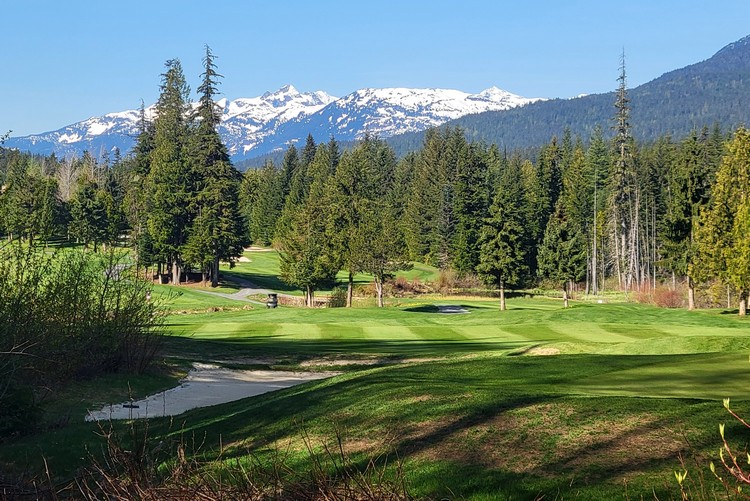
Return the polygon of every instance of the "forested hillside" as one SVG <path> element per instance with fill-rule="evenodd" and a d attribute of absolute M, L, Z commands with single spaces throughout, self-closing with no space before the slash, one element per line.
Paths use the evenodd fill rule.
<path fill-rule="evenodd" d="M 745 97 L 750 93 L 750 37 L 746 37 L 723 48 L 708 60 L 667 73 L 652 81 L 629 90 L 632 111 L 631 122 L 634 138 L 649 142 L 668 134 L 677 137 L 685 136 L 693 129 L 718 123 L 729 129 L 750 122 L 750 108 Z M 568 128 L 574 136 L 590 137 L 596 127 L 601 127 L 606 137 L 611 137 L 614 95 L 613 93 L 590 95 L 572 99 L 557 99 L 529 104 L 523 107 L 497 112 L 492 111 L 463 117 L 446 124 L 463 128 L 469 139 L 498 145 L 502 149 L 514 150 L 519 148 L 538 147 L 554 135 L 559 136 Z M 392 137 L 388 141 L 399 155 L 417 149 L 423 138 L 423 132 Z"/>

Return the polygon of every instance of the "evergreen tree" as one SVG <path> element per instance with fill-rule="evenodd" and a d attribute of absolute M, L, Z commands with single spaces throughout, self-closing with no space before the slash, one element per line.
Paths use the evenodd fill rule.
<path fill-rule="evenodd" d="M 373 221 L 372 211 L 377 209 L 379 217 L 389 217 L 395 226 L 390 240 L 395 241 L 395 234 L 402 234 L 394 219 L 395 204 L 389 195 L 395 179 L 396 161 L 392 150 L 383 142 L 367 136 L 349 152 L 345 152 L 337 166 L 335 175 L 330 181 L 327 188 L 328 224 L 327 229 L 338 267 L 348 270 L 347 306 L 351 306 L 353 290 L 353 276 L 377 262 L 379 267 L 373 273 L 391 265 L 382 261 L 393 256 L 400 256 L 395 247 L 389 251 L 377 248 L 377 243 L 382 243 L 383 221 Z M 321 168 L 330 164 L 330 153 L 327 148 L 320 147 L 313 163 L 322 162 Z M 376 286 L 382 288 L 383 271 L 376 279 Z M 380 252 L 379 259 L 373 256 Z"/>
<path fill-rule="evenodd" d="M 452 246 L 452 267 L 462 275 L 473 271 L 479 262 L 479 249 L 477 244 L 483 221 L 487 215 L 488 203 L 487 166 L 476 145 L 464 144 L 457 160 L 456 178 L 454 184 L 453 212 L 456 220 Z"/>
<path fill-rule="evenodd" d="M 93 251 L 97 251 L 97 245 L 107 240 L 109 223 L 107 217 L 107 202 L 105 194 L 94 181 L 85 176 L 80 181 L 77 189 L 71 201 L 71 229 L 70 234 L 86 247 L 93 243 Z"/>
<path fill-rule="evenodd" d="M 539 267 L 538 272 L 540 276 L 553 282 L 562 288 L 563 292 L 564 307 L 568 308 L 570 285 L 583 279 L 586 273 L 586 245 L 580 228 L 567 212 L 566 204 L 561 199 L 556 206 L 556 210 L 548 223 L 543 241 L 538 252 Z"/>
<path fill-rule="evenodd" d="M 290 144 L 284 156 L 282 164 L 282 178 L 284 203 L 285 205 L 292 189 L 293 181 L 297 175 L 297 173 L 300 169 L 300 162 L 298 152 L 294 144 Z M 297 205 L 305 195 L 297 193 L 294 198 L 293 203 Z"/>
<path fill-rule="evenodd" d="M 524 204 L 521 178 L 520 165 L 512 162 L 504 173 L 489 210 L 489 216 L 485 220 L 479 239 L 480 255 L 477 270 L 487 283 L 498 286 L 500 290 L 500 311 L 506 310 L 505 293 L 506 287 L 519 285 L 528 273 L 528 267 L 525 261 L 524 242 L 526 238 L 523 223 L 524 215 L 523 210 Z"/>
<path fill-rule="evenodd" d="M 244 199 L 242 203 L 247 214 L 250 240 L 257 245 L 265 246 L 269 245 L 274 241 L 277 222 L 281 213 L 283 201 L 283 194 L 281 182 L 281 174 L 274 164 L 269 159 L 262 168 L 256 171 L 252 170 L 245 173 L 243 181 Z"/>
<path fill-rule="evenodd" d="M 541 232 L 543 233 L 549 219 L 555 208 L 558 199 L 562 191 L 562 175 L 563 151 L 558 145 L 557 138 L 553 137 L 550 143 L 541 148 L 539 155 L 538 171 L 539 195 L 540 207 Z M 572 158 L 572 151 L 570 154 Z"/>
<path fill-rule="evenodd" d="M 218 80 L 221 76 L 216 71 L 213 54 L 207 45 L 204 60 L 204 71 L 201 84 L 198 88 L 200 99 L 196 112 L 197 126 L 191 137 L 191 160 L 193 167 L 192 177 L 195 181 L 195 195 L 191 202 L 194 216 L 184 250 L 187 261 L 198 264 L 204 272 L 204 283 L 207 271 L 213 288 L 218 285 L 219 265 L 220 260 L 231 262 L 242 254 L 244 245 L 247 241 L 239 206 L 239 192 L 241 175 L 231 164 L 227 150 L 217 130 L 221 115 L 214 101 L 217 90 Z"/>
<path fill-rule="evenodd" d="M 154 147 L 154 130 L 153 123 L 147 120 L 144 105 L 141 101 L 139 127 L 139 133 L 133 150 L 129 158 L 123 162 L 125 193 L 123 199 L 123 211 L 127 224 L 130 229 L 130 242 L 135 251 L 136 266 L 148 266 L 156 262 L 150 233 L 148 231 L 149 187 L 148 183 L 151 166 L 151 153 Z"/>
<path fill-rule="evenodd" d="M 520 209 L 523 215 L 524 227 L 524 236 L 522 244 L 525 265 L 530 276 L 535 276 L 537 267 L 537 249 L 543 237 L 547 219 L 546 211 L 547 197 L 541 181 L 539 171 L 530 160 L 524 160 L 516 154 L 506 162 L 505 172 L 519 172 L 522 193 Z M 504 173 L 496 190 L 502 185 Z"/>
<path fill-rule="evenodd" d="M 330 160 L 331 171 L 330 173 L 332 176 L 335 172 L 341 157 L 340 149 L 338 143 L 332 134 L 327 145 L 328 149 L 328 153 Z"/>
<path fill-rule="evenodd" d="M 154 145 L 150 155 L 150 166 L 147 182 L 147 198 L 150 204 L 147 223 L 149 235 L 154 247 L 154 251 L 161 261 L 171 265 L 172 284 L 179 284 L 183 262 L 180 252 L 187 240 L 190 223 L 191 192 L 194 188 L 190 164 L 186 150 L 188 135 L 187 115 L 188 111 L 188 88 L 179 60 L 173 59 L 166 62 L 166 71 L 162 76 L 161 93 L 156 106 L 157 117 L 154 122 Z"/>
<path fill-rule="evenodd" d="M 384 307 L 384 285 L 386 280 L 392 277 L 395 272 L 401 270 L 409 270 L 412 266 L 408 259 L 403 236 L 396 221 L 394 209 L 385 198 L 373 200 L 365 199 L 362 205 L 362 215 L 351 245 L 353 252 L 360 256 L 359 263 L 362 271 L 369 273 L 373 276 L 376 290 L 377 302 L 379 307 Z"/>
<path fill-rule="evenodd" d="M 452 191 L 445 161 L 448 141 L 446 131 L 433 128 L 426 133 L 423 147 L 419 153 L 416 165 L 410 194 L 405 211 L 405 229 L 408 247 L 411 259 L 444 268 L 449 263 L 453 226 L 452 215 Z"/>
<path fill-rule="evenodd" d="M 740 297 L 739 312 L 743 317 L 747 311 L 748 292 L 750 292 L 750 227 L 750 131 L 740 127 L 728 145 L 726 153 L 717 172 L 710 206 L 701 219 L 701 225 L 697 231 L 698 243 L 693 265 L 700 274 L 717 276 L 724 281 L 738 290 Z"/>
<path fill-rule="evenodd" d="M 691 274 L 690 264 L 696 251 L 695 231 L 699 215 L 707 205 L 710 197 L 710 187 L 718 164 L 711 165 L 707 160 L 708 138 L 706 129 L 700 134 L 694 130 L 691 135 L 683 140 L 672 164 L 665 177 L 665 214 L 662 222 L 664 266 L 673 273 L 673 283 L 675 275 L 686 276 L 688 284 L 688 309 L 695 309 L 695 276 Z"/>
<path fill-rule="evenodd" d="M 317 146 L 312 134 L 308 134 L 307 136 L 305 145 L 301 153 L 301 163 L 303 167 L 307 167 L 313 160 L 316 154 Z"/>
<path fill-rule="evenodd" d="M 326 187 L 329 175 L 329 166 L 324 162 L 313 161 L 309 167 L 311 181 L 307 196 L 299 206 L 289 204 L 285 205 L 281 219 L 286 222 L 277 228 L 276 246 L 280 254 L 280 276 L 284 282 L 302 289 L 305 293 L 305 302 L 308 307 L 314 307 L 314 293 L 320 286 L 333 280 L 339 268 L 327 229 L 327 220 L 323 216 L 328 209 L 326 197 Z"/>
<path fill-rule="evenodd" d="M 596 127 L 592 136 L 589 147 L 586 153 L 587 169 L 592 180 L 592 196 L 590 213 L 592 218 L 590 239 L 591 253 L 591 289 L 594 294 L 598 294 L 605 275 L 604 243 L 606 234 L 605 230 L 606 190 L 606 182 L 611 162 L 609 152 L 600 127 Z"/>
<path fill-rule="evenodd" d="M 566 220 L 578 230 L 583 244 L 584 264 L 587 294 L 590 289 L 590 264 L 589 257 L 592 251 L 592 245 L 593 229 L 592 224 L 594 215 L 593 210 L 593 176 L 589 169 L 590 165 L 587 160 L 582 144 L 578 143 L 573 148 L 568 165 L 563 174 L 563 190 L 558 201 L 563 207 L 557 209 L 550 221 L 558 216 L 557 212 L 562 210 L 566 216 Z M 545 239 L 551 223 L 548 223 L 545 233 Z"/>
<path fill-rule="evenodd" d="M 19 238 L 27 241 L 32 246 L 37 238 L 45 242 L 53 235 L 59 209 L 59 201 L 57 197 L 57 184 L 54 178 L 42 175 L 41 166 L 35 162 L 27 155 L 15 154 L 10 161 L 5 182 L 0 191 L 0 227 L 3 227 L 9 239 Z"/>
<path fill-rule="evenodd" d="M 613 143 L 614 161 L 608 182 L 609 198 L 609 226 L 615 269 L 621 288 L 628 290 L 638 281 L 639 257 L 637 246 L 639 242 L 640 198 L 634 152 L 634 142 L 631 134 L 630 117 L 630 101 L 628 97 L 624 53 L 621 59 L 621 70 L 615 104 L 616 111 L 614 128 L 615 134 Z"/>

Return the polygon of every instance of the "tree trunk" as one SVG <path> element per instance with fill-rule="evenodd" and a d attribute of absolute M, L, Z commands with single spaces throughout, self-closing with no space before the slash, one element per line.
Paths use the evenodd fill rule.
<path fill-rule="evenodd" d="M 747 290 L 743 290 L 740 294 L 739 309 L 739 315 L 742 316 L 746 316 L 747 312 L 748 292 Z"/>
<path fill-rule="evenodd" d="M 689 275 L 687 278 L 688 282 L 688 310 L 695 310 L 695 286 L 692 279 Z"/>
<path fill-rule="evenodd" d="M 175 285 L 180 285 L 180 268 L 176 260 L 172 262 L 172 284 Z"/>
<path fill-rule="evenodd" d="M 592 271 L 592 279 L 591 277 L 592 285 L 592 292 L 595 296 L 599 294 L 598 271 L 597 254 L 598 251 L 597 246 L 596 228 L 595 229 L 593 253 L 592 254 L 592 265 L 591 263 Z"/>
<path fill-rule="evenodd" d="M 378 307 L 384 307 L 383 296 L 383 281 L 377 278 L 375 280 L 375 284 L 377 296 L 377 301 Z"/>
<path fill-rule="evenodd" d="M 212 262 L 211 273 L 211 287 L 217 287 L 219 280 L 219 257 L 215 255 Z"/>
<path fill-rule="evenodd" d="M 314 307 L 314 292 L 311 286 L 307 286 L 306 289 L 306 305 L 309 309 Z"/>
<path fill-rule="evenodd" d="M 504 281 L 500 281 L 500 310 L 505 312 L 507 308 L 506 305 L 505 292 Z"/>
<path fill-rule="evenodd" d="M 347 292 L 346 305 L 347 309 L 352 307 L 353 297 L 353 273 L 349 270 L 348 277 Z"/>
<path fill-rule="evenodd" d="M 569 304 L 568 283 L 567 285 L 567 281 L 563 287 L 563 294 L 564 308 L 568 308 Z"/>

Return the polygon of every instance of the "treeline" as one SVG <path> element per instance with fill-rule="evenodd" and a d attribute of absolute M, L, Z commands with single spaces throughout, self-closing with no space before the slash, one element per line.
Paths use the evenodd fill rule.
<path fill-rule="evenodd" d="M 341 155 L 335 142 L 316 145 L 310 136 L 302 151 L 291 145 L 279 167 L 269 160 L 261 169 L 246 172 L 241 193 L 250 240 L 260 245 L 275 244 L 282 254 L 283 279 L 311 292 L 340 271 L 374 273 L 377 283 L 410 261 L 424 262 L 463 274 L 478 274 L 490 285 L 503 289 L 536 286 L 541 280 L 560 289 L 566 298 L 573 283 L 581 284 L 588 293 L 599 294 L 607 287 L 620 290 L 650 290 L 662 284 L 673 287 L 679 279 L 689 285 L 690 308 L 695 307 L 695 282 L 720 281 L 740 300 L 741 313 L 745 311 L 750 269 L 740 261 L 750 255 L 743 247 L 750 245 L 742 210 L 747 210 L 748 174 L 750 158 L 743 157 L 743 148 L 749 146 L 748 133 L 742 129 L 729 138 L 717 127 L 700 129 L 679 140 L 665 136 L 650 144 L 637 144 L 628 132 L 626 98 L 623 94 L 621 125 L 613 141 L 606 141 L 600 129 L 585 141 L 567 132 L 537 150 L 534 161 L 468 140 L 460 129 L 430 130 L 421 149 L 398 161 L 384 142 L 368 137 Z"/>
<path fill-rule="evenodd" d="M 566 300 L 573 284 L 582 285 L 587 293 L 600 294 L 605 288 L 629 291 L 654 290 L 660 283 L 675 288 L 678 281 L 687 283 L 689 308 L 694 308 L 696 283 L 721 283 L 738 301 L 744 315 L 750 285 L 748 223 L 748 134 L 743 128 L 728 136 L 717 126 L 695 130 L 681 139 L 665 135 L 650 143 L 638 143 L 631 134 L 630 105 L 623 68 L 616 96 L 611 140 L 598 127 L 588 137 L 575 136 L 568 130 L 533 151 L 504 152 L 496 146 L 468 140 L 464 131 L 455 127 L 429 130 L 420 149 L 399 159 L 385 142 L 368 136 L 344 152 L 334 139 L 317 145 L 310 135 L 301 150 L 291 144 L 278 166 L 272 161 L 241 176 L 230 163 L 216 130 L 219 118 L 213 102 L 218 77 L 210 50 L 206 49 L 199 102 L 192 107 L 179 61 L 168 61 L 154 122 L 143 121 L 136 148 L 125 158 L 65 160 L 35 157 L 1 150 L 0 230 L 10 238 L 45 239 L 56 233 L 92 246 L 112 244 L 126 235 L 140 266 L 154 265 L 179 284 L 183 269 L 198 269 L 216 285 L 219 261 L 239 257 L 244 244 L 272 245 L 281 253 L 281 279 L 303 290 L 311 306 L 315 290 L 332 283 L 340 270 L 348 272 L 348 305 L 351 301 L 353 275 L 364 271 L 373 275 L 380 305 L 386 279 L 415 260 L 455 271 L 459 276 L 476 275 L 499 290 L 503 309 L 505 289 L 545 285 L 559 288 Z"/>
<path fill-rule="evenodd" d="M 220 117 L 214 101 L 219 77 L 211 50 L 206 46 L 202 79 L 198 88 L 199 100 L 194 106 L 189 102 L 189 90 L 179 60 L 167 61 L 154 121 L 148 121 L 142 107 L 140 131 L 134 150 L 123 159 L 117 151 L 109 158 L 95 159 L 86 153 L 81 159 L 41 158 L 9 150 L 0 150 L 0 180 L 3 184 L 0 199 L 0 231 L 10 239 L 23 239 L 33 244 L 35 240 L 46 241 L 56 236 L 96 248 L 126 241 L 135 251 L 138 267 L 153 266 L 173 283 L 178 284 L 184 279 L 186 270 L 200 270 L 204 281 L 210 278 L 213 285 L 217 285 L 219 261 L 240 256 L 247 239 L 238 203 L 241 175 L 231 164 L 226 148 L 216 130 Z"/>

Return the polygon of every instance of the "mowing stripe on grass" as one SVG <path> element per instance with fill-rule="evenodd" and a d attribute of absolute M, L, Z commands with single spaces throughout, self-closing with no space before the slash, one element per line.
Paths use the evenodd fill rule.
<path fill-rule="evenodd" d="M 420 339 L 420 336 L 416 335 L 411 328 L 407 326 L 379 325 L 369 325 L 362 328 L 363 336 L 368 339 L 377 340 L 413 340 Z"/>
<path fill-rule="evenodd" d="M 456 331 L 455 329 L 445 326 L 436 329 L 434 326 L 412 326 L 408 328 L 414 335 L 423 340 L 428 341 L 458 341 L 467 340 L 466 336 Z"/>
<path fill-rule="evenodd" d="M 305 340 L 318 340 L 323 338 L 320 325 L 316 324 L 302 323 L 278 323 L 273 333 L 274 336 L 280 336 L 286 338 Z"/>

